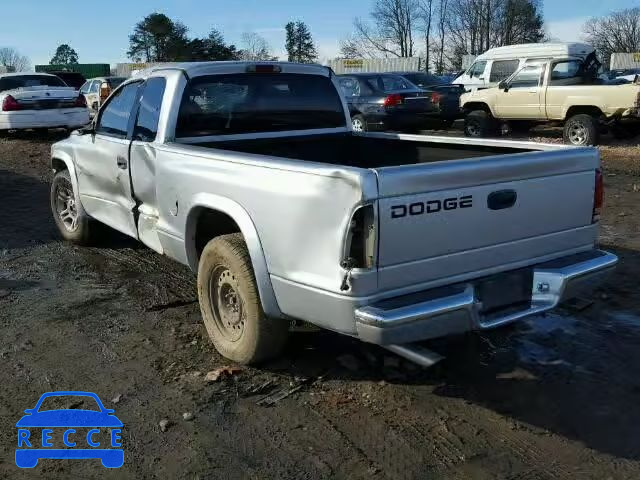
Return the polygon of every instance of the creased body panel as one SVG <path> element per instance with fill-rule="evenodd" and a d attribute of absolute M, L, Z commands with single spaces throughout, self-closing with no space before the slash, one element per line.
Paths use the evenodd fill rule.
<path fill-rule="evenodd" d="M 338 291 L 344 274 L 339 264 L 343 258 L 343 243 L 348 224 L 354 209 L 376 193 L 375 173 L 369 171 L 314 164 L 303 164 L 270 157 L 246 154 L 241 155 L 196 147 L 181 146 L 160 151 L 157 164 L 158 189 L 165 193 L 159 197 L 160 229 L 178 236 L 184 231 L 188 212 L 194 207 L 193 200 L 201 192 L 213 192 L 238 204 L 248 213 L 258 233 L 269 272 L 296 282 L 331 291 Z M 176 210 L 176 201 L 178 205 L 176 216 L 169 213 Z"/>

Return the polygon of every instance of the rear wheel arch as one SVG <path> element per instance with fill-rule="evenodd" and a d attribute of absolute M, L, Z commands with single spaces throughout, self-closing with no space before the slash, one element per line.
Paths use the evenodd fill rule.
<path fill-rule="evenodd" d="M 210 194 L 198 195 L 187 217 L 185 231 L 185 244 L 187 260 L 191 269 L 197 273 L 200 255 L 207 243 L 215 238 L 225 235 L 236 233 L 242 234 L 250 256 L 263 310 L 269 317 L 282 317 L 271 282 L 263 249 L 255 226 L 246 210 L 235 202 L 229 199 Z"/>

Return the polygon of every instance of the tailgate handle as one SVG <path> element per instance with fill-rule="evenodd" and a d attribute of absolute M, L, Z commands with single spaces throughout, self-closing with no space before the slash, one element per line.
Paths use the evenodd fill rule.
<path fill-rule="evenodd" d="M 510 208 L 514 206 L 517 199 L 517 195 L 516 191 L 512 190 L 502 190 L 491 193 L 488 197 L 488 208 L 492 210 L 500 210 Z"/>

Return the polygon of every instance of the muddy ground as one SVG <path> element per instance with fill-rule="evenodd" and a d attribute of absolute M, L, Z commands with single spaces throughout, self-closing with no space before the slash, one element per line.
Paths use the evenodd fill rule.
<path fill-rule="evenodd" d="M 78 248 L 59 241 L 48 207 L 48 153 L 55 136 L 0 139 L 0 422 L 0 478 L 263 479 L 536 479 L 640 479 L 640 292 L 637 287 L 640 268 L 640 202 L 639 147 L 627 145 L 604 148 L 607 192 L 602 233 L 602 244 L 622 257 L 618 271 L 595 296 L 556 313 L 493 332 L 430 343 L 448 360 L 426 372 L 378 348 L 329 333 L 295 333 L 283 359 L 207 384 L 204 374 L 228 363 L 212 349 L 199 315 L 192 273 L 130 240 L 107 234 L 101 247 Z M 124 467 L 106 471 L 97 460 L 77 461 L 42 460 L 34 470 L 19 470 L 12 460 L 17 443 L 16 421 L 45 391 L 80 390 L 96 392 L 123 422 Z M 159 425 L 164 418 L 170 422 L 163 433 Z"/>

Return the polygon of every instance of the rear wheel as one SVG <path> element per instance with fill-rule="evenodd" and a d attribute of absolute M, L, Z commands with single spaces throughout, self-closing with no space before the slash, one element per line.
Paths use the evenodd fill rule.
<path fill-rule="evenodd" d="M 92 235 L 95 226 L 84 210 L 81 204 L 77 201 L 70 175 L 67 169 L 56 173 L 51 183 L 50 198 L 50 204 L 56 225 L 64 239 L 79 244 L 89 244 L 93 240 Z"/>
<path fill-rule="evenodd" d="M 354 132 L 366 132 L 367 130 L 367 123 L 365 119 L 362 115 L 354 115 L 352 118 L 352 128 Z"/>
<path fill-rule="evenodd" d="M 225 357 L 241 364 L 253 364 L 278 356 L 285 344 L 288 336 L 289 324 L 287 320 L 276 318 L 267 318 L 262 308 L 249 254 L 243 238 L 241 234 L 231 234 L 218 237 L 210 241 L 203 250 L 199 263 L 198 278 L 198 295 L 203 318 L 210 337 L 217 351 Z"/>
<path fill-rule="evenodd" d="M 596 118 L 587 114 L 579 114 L 571 117 L 565 123 L 563 135 L 565 143 L 578 146 L 592 146 L 598 144 L 599 136 L 599 126 Z"/>
<path fill-rule="evenodd" d="M 466 136 L 474 138 L 488 137 L 495 133 L 496 128 L 495 121 L 491 114 L 483 110 L 477 110 L 469 113 L 465 119 L 464 132 Z"/>

